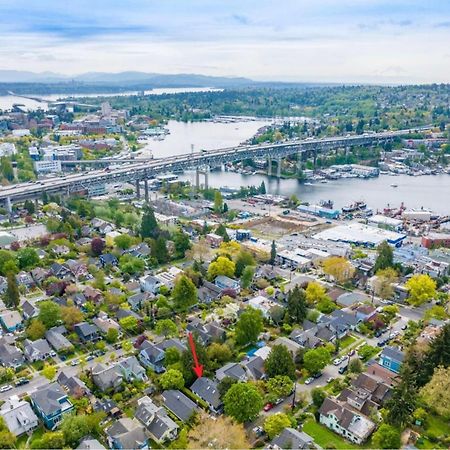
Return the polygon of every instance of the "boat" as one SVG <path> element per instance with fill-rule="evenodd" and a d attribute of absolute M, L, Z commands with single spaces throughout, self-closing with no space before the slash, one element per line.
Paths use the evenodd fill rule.
<path fill-rule="evenodd" d="M 361 201 L 357 201 L 353 203 L 342 208 L 343 213 L 348 213 L 363 210 L 367 207 L 367 204 L 365 202 Z"/>
<path fill-rule="evenodd" d="M 306 183 L 305 181 L 304 186 L 313 186 L 313 183 L 307 182 Z"/>
<path fill-rule="evenodd" d="M 396 188 L 399 186 L 396 184 L 392 184 L 389 186 Z"/>
<path fill-rule="evenodd" d="M 333 209 L 334 203 L 332 200 L 326 200 L 328 201 L 322 200 L 320 200 L 319 205 L 324 208 L 331 209 Z"/>

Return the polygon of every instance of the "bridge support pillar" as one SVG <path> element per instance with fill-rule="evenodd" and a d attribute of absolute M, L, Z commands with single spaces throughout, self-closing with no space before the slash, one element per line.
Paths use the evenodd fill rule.
<path fill-rule="evenodd" d="M 297 173 L 301 172 L 302 168 L 302 159 L 303 153 L 298 153 L 297 156 Z"/>
<path fill-rule="evenodd" d="M 209 175 L 209 166 L 206 166 L 205 169 L 204 173 L 205 179 L 205 189 L 206 191 L 209 187 L 209 179 L 208 181 Z"/>
<path fill-rule="evenodd" d="M 35 204 L 35 207 L 36 213 L 39 209 L 39 202 L 37 198 L 34 200 Z"/>
<path fill-rule="evenodd" d="M 138 180 L 136 180 L 136 196 L 139 200 L 141 198 L 140 185 L 140 181 Z"/>
<path fill-rule="evenodd" d="M 199 191 L 200 189 L 200 171 L 198 167 L 196 169 L 196 190 Z"/>
<path fill-rule="evenodd" d="M 282 159 L 280 158 L 278 158 L 277 161 L 277 178 L 280 178 L 281 176 L 281 163 Z"/>
<path fill-rule="evenodd" d="M 268 163 L 268 170 L 267 172 L 268 176 L 272 176 L 272 158 L 270 157 L 269 156 L 267 161 Z"/>
<path fill-rule="evenodd" d="M 145 202 L 148 203 L 149 201 L 149 196 L 148 181 L 146 178 L 144 181 L 144 186 L 145 190 L 144 194 L 145 198 Z"/>
<path fill-rule="evenodd" d="M 313 153 L 313 165 L 314 169 L 316 169 L 317 159 L 317 153 L 315 150 Z"/>
<path fill-rule="evenodd" d="M 10 197 L 7 197 L 5 201 L 5 208 L 8 214 L 11 214 L 12 212 L 12 205 Z"/>

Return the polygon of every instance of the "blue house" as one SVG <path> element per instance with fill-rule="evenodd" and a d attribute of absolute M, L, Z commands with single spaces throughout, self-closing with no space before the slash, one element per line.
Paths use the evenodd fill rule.
<path fill-rule="evenodd" d="M 56 381 L 30 395 L 32 405 L 37 415 L 43 421 L 45 426 L 50 430 L 54 430 L 62 420 L 64 415 L 71 412 L 74 408 L 67 395 L 62 389 Z"/>
<path fill-rule="evenodd" d="M 399 374 L 401 366 L 404 359 L 404 353 L 397 349 L 393 347 L 385 347 L 382 352 L 380 356 L 380 365 L 388 369 L 393 372 Z"/>
<path fill-rule="evenodd" d="M 165 356 L 165 352 L 154 344 L 148 341 L 144 341 L 141 346 L 140 352 L 138 356 L 141 363 L 146 367 L 150 368 L 157 373 L 162 373 L 165 369 L 163 365 L 163 361 Z"/>

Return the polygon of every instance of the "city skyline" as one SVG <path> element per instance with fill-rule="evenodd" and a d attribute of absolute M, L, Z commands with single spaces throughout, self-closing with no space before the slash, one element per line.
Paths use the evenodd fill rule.
<path fill-rule="evenodd" d="M 268 81 L 391 83 L 449 82 L 450 52 L 448 45 L 450 34 L 450 4 L 437 0 L 428 2 L 400 1 L 392 5 L 385 1 L 373 0 L 363 2 L 355 0 L 304 2 L 284 1 L 275 5 L 269 1 L 229 2 L 225 5 L 198 0 L 188 2 L 172 1 L 164 3 L 138 0 L 124 3 L 99 0 L 92 4 L 84 0 L 66 6 L 50 0 L 29 4 L 25 2 L 7 0 L 0 7 L 1 40 L 9 43 L 0 48 L 1 70 L 48 71 L 72 75 L 93 71 L 108 72 L 135 71 L 159 73 L 196 73 L 215 76 L 239 76 Z"/>

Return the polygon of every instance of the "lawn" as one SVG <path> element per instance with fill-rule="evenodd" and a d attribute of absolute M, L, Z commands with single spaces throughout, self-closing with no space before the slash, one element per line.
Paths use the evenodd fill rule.
<path fill-rule="evenodd" d="M 356 341 L 356 339 L 355 337 L 351 335 L 347 335 L 340 341 L 340 345 L 341 349 L 345 349 Z"/>
<path fill-rule="evenodd" d="M 345 440 L 338 435 L 311 419 L 308 419 L 303 425 L 302 430 L 313 438 L 316 443 L 323 448 L 327 448 L 331 444 L 337 449 L 357 449 L 361 447 L 351 443 Z"/>
<path fill-rule="evenodd" d="M 426 420 L 426 426 L 427 424 L 426 431 L 427 433 L 431 433 L 436 436 L 450 435 L 450 423 L 446 421 L 440 417 L 435 415 L 429 414 Z"/>

